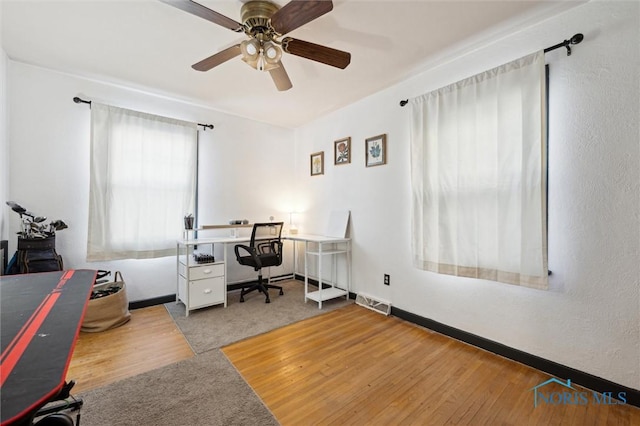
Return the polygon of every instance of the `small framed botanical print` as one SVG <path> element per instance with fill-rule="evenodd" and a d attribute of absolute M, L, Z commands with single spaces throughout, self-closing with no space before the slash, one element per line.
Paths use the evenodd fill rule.
<path fill-rule="evenodd" d="M 343 139 L 337 140 L 334 143 L 334 164 L 337 165 L 347 164 L 351 162 L 351 158 L 350 154 L 351 150 L 351 139 L 352 138 L 348 137 Z"/>
<path fill-rule="evenodd" d="M 314 153 L 310 155 L 310 172 L 311 176 L 321 175 L 324 174 L 324 151 L 320 152 Z"/>
<path fill-rule="evenodd" d="M 366 139 L 366 156 L 365 154 L 366 162 L 366 167 L 370 167 L 375 166 L 382 165 L 386 164 L 386 134 L 379 135 Z"/>

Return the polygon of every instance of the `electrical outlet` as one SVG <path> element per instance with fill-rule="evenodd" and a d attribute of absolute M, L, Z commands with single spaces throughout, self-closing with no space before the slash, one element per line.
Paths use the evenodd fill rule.
<path fill-rule="evenodd" d="M 386 285 L 390 285 L 390 275 L 388 274 L 384 274 L 384 284 Z"/>

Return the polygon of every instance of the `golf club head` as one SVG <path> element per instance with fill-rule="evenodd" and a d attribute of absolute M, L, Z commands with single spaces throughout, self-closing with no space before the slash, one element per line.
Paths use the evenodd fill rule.
<path fill-rule="evenodd" d="M 52 221 L 50 225 L 57 231 L 62 230 L 68 228 L 67 224 L 64 221 L 60 220 L 54 220 L 56 221 Z"/>
<path fill-rule="evenodd" d="M 44 222 L 47 218 L 45 217 L 38 216 L 34 218 L 33 217 L 33 222 L 38 223 Z"/>
<path fill-rule="evenodd" d="M 21 214 L 25 212 L 27 210 L 21 206 L 13 201 L 7 201 L 6 204 L 15 212 Z"/>
<path fill-rule="evenodd" d="M 21 213 L 22 215 L 30 217 L 32 220 L 36 217 L 35 213 L 28 211 L 27 212 L 26 210 Z"/>

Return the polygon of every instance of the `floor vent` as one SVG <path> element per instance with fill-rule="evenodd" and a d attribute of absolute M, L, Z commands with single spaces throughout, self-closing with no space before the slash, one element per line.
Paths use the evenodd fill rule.
<path fill-rule="evenodd" d="M 391 302 L 386 301 L 373 296 L 368 295 L 364 293 L 358 293 L 354 302 L 359 305 L 377 312 L 381 313 L 385 315 L 389 315 L 391 308 Z"/>

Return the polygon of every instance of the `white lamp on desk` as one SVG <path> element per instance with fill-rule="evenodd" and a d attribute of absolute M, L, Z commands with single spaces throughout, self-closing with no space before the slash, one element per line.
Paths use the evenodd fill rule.
<path fill-rule="evenodd" d="M 290 235 L 294 235 L 298 234 L 298 230 L 297 226 L 293 223 L 292 218 L 292 217 L 295 212 L 290 212 L 289 214 L 290 218 L 289 225 L 289 233 Z"/>

